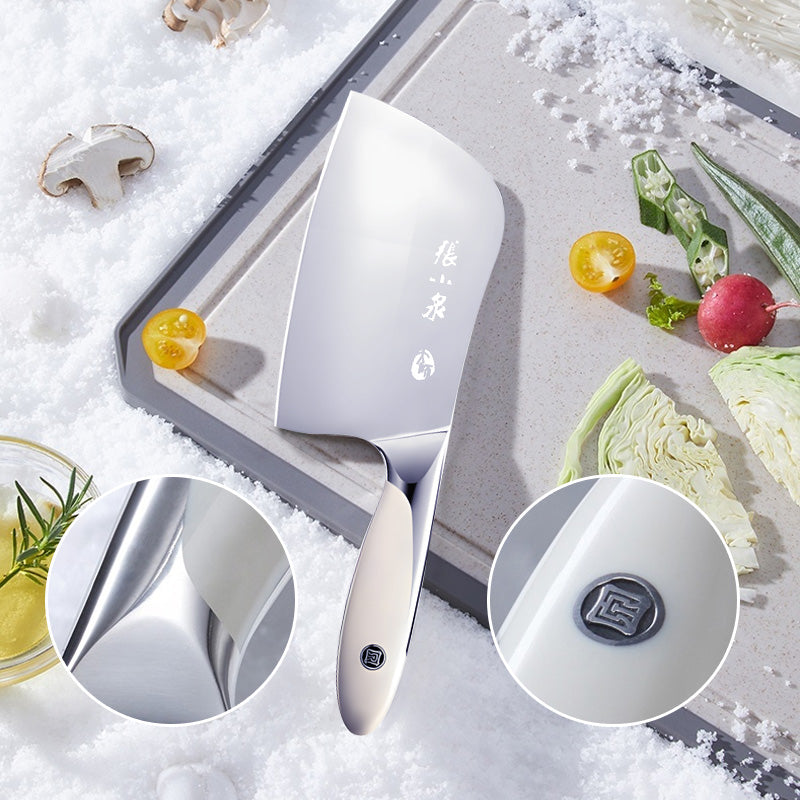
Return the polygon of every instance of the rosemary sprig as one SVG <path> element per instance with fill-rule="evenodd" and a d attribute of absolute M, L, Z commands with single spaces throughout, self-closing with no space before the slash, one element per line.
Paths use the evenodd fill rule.
<path fill-rule="evenodd" d="M 92 481 L 91 475 L 80 490 L 76 492 L 76 470 L 72 469 L 66 497 L 62 496 L 56 488 L 44 478 L 39 479 L 53 492 L 60 506 L 51 508 L 49 518 L 45 518 L 19 483 L 14 481 L 18 494 L 16 505 L 19 527 L 12 530 L 12 566 L 0 579 L 0 588 L 17 575 L 23 575 L 35 583 L 42 585 L 46 580 L 49 567 L 49 561 L 64 533 L 72 522 L 83 505 L 89 501 L 87 494 Z M 39 530 L 35 533 L 28 521 L 28 513 L 32 516 Z"/>

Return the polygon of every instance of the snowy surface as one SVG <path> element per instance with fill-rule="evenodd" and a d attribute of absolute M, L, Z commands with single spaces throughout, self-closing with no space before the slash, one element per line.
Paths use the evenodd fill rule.
<path fill-rule="evenodd" d="M 41 441 L 69 455 L 93 473 L 104 490 L 151 473 L 187 473 L 217 480 L 248 497 L 278 528 L 293 561 L 298 593 L 298 623 L 289 653 L 272 681 L 244 707 L 216 722 L 180 729 L 163 729 L 121 719 L 90 701 L 61 668 L 0 694 L 0 769 L 4 797 L 192 800 L 196 798 L 482 798 L 490 796 L 560 798 L 729 798 L 755 796 L 686 748 L 665 743 L 648 729 L 595 730 L 559 719 L 530 701 L 505 673 L 487 632 L 434 597 L 424 595 L 404 680 L 389 718 L 375 734 L 364 739 L 350 736 L 339 721 L 334 692 L 335 653 L 341 612 L 356 550 L 173 432 L 167 423 L 128 406 L 121 397 L 113 355 L 112 328 L 272 137 L 378 17 L 387 0 L 292 0 L 281 23 L 266 25 L 250 38 L 216 52 L 199 35 L 170 33 L 160 21 L 161 3 L 62 2 L 43 4 L 28 0 L 6 22 L 0 59 L 2 208 L 0 320 L 0 412 L 5 433 Z M 47 198 L 36 186 L 36 172 L 47 150 L 63 136 L 100 122 L 123 122 L 143 129 L 156 145 L 156 162 L 150 170 L 125 181 L 125 200 L 108 211 L 95 211 L 80 188 L 59 199 Z"/>
<path fill-rule="evenodd" d="M 631 134 L 658 134 L 664 131 L 675 105 L 669 98 L 679 98 L 686 107 L 694 108 L 700 121 L 723 123 L 726 118 L 726 103 L 702 86 L 702 74 L 696 62 L 700 55 L 687 52 L 675 38 L 665 36 L 668 26 L 658 2 L 643 15 L 640 0 L 501 0 L 508 9 L 522 11 L 527 17 L 527 24 L 509 44 L 510 51 L 524 58 L 540 69 L 552 72 L 580 64 L 593 66 L 592 76 L 578 90 L 592 93 L 603 99 L 599 120 L 613 131 L 619 132 L 621 140 L 633 138 Z M 571 136 L 590 149 L 591 127 L 585 120 L 578 120 L 581 125 Z M 675 65 L 675 71 L 659 69 L 660 61 Z M 537 102 L 546 105 L 546 97 L 534 97 Z"/>

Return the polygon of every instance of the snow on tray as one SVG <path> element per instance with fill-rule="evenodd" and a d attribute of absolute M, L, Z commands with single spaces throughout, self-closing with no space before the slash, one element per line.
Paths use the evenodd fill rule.
<path fill-rule="evenodd" d="M 629 134 L 632 130 L 646 135 L 662 133 L 672 103 L 667 96 L 682 98 L 687 105 L 693 105 L 699 118 L 704 121 L 725 122 L 726 103 L 707 91 L 700 68 L 674 40 L 664 40 L 664 20 L 635 0 L 502 0 L 510 11 L 524 12 L 529 22 L 509 43 L 509 51 L 522 57 L 540 69 L 554 71 L 573 65 L 591 65 L 594 70 L 592 77 L 579 88 L 579 92 L 592 92 L 605 100 L 599 118 L 614 131 Z M 675 71 L 665 70 L 660 66 L 664 62 L 674 65 Z M 542 95 L 536 94 L 535 101 L 542 104 Z"/>

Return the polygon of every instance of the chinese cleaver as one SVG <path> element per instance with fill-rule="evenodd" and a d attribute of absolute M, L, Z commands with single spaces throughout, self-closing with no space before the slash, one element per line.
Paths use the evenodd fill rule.
<path fill-rule="evenodd" d="M 336 129 L 315 196 L 301 254 L 283 352 L 276 413 L 276 426 L 301 433 L 351 436 L 370 441 L 384 456 L 388 478 L 360 551 L 342 623 L 337 668 L 337 694 L 342 719 L 352 733 L 367 734 L 379 724 L 392 702 L 403 668 L 421 586 L 434 512 L 459 383 L 473 327 L 501 242 L 504 225 L 503 201 L 493 179 L 471 156 L 425 124 L 387 104 L 358 93 L 350 94 Z"/>

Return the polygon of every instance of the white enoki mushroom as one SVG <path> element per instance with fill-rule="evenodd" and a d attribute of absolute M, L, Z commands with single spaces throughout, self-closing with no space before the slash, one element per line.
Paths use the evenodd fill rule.
<path fill-rule="evenodd" d="M 93 125 L 79 138 L 69 134 L 51 149 L 41 167 L 38 180 L 40 188 L 47 194 L 55 197 L 63 195 L 74 186 L 82 184 L 89 194 L 93 207 L 104 208 L 116 203 L 123 195 L 121 179 L 149 168 L 154 160 L 155 152 L 152 144 L 145 134 L 133 127 L 121 124 Z"/>
<path fill-rule="evenodd" d="M 685 0 L 694 17 L 722 28 L 724 33 L 731 33 L 752 48 L 759 49 L 779 58 L 800 62 L 800 4 L 795 0 Z"/>
<path fill-rule="evenodd" d="M 271 5 L 269 0 L 169 0 L 162 15 L 165 22 L 172 31 L 183 31 L 187 25 L 203 31 L 215 47 L 225 46 L 228 42 L 252 32 L 268 13 Z"/>

